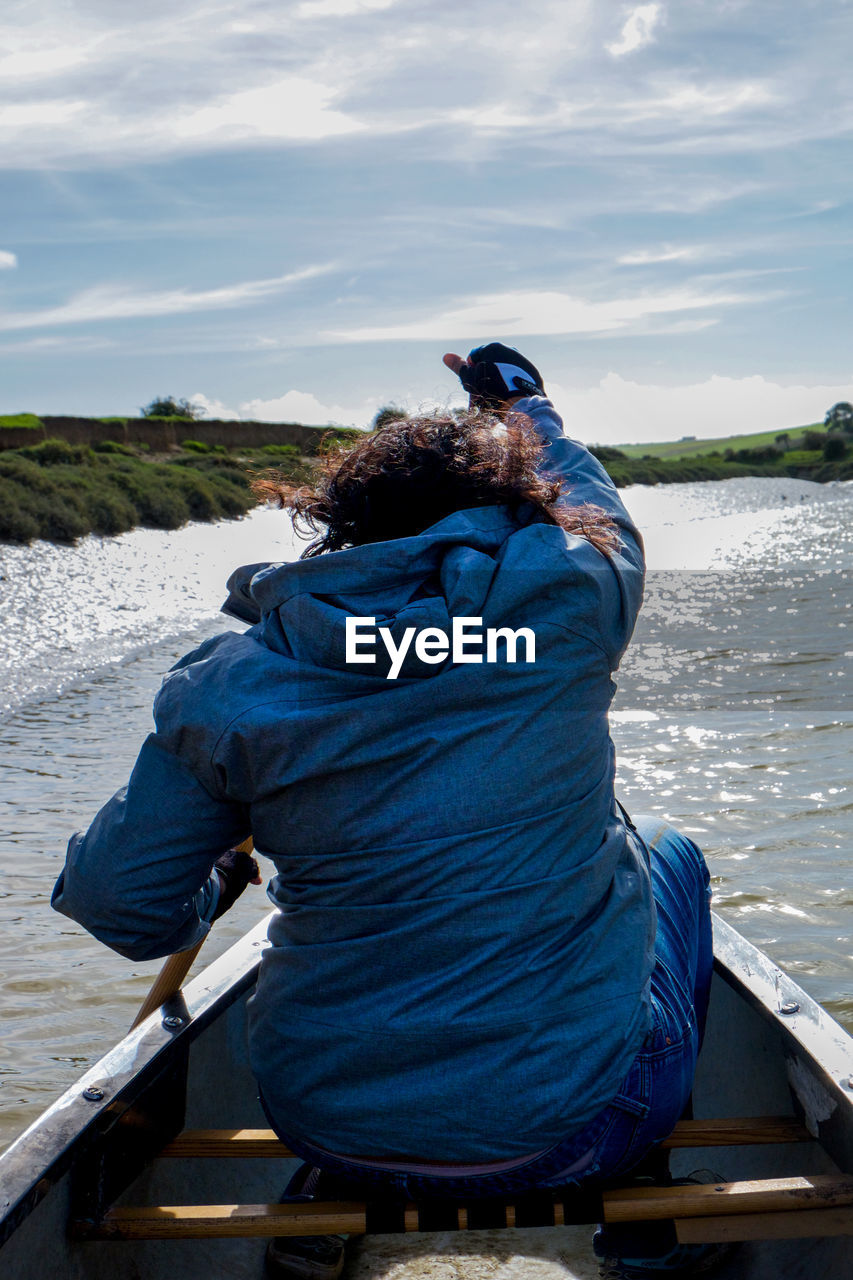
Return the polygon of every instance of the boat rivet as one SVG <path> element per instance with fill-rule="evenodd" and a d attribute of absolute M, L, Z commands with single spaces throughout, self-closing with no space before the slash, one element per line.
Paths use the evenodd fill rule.
<path fill-rule="evenodd" d="M 182 1027 L 184 1022 L 183 1018 L 178 1015 L 168 1015 L 163 1018 L 162 1023 L 163 1027 L 172 1030 Z"/>
<path fill-rule="evenodd" d="M 792 1000 L 782 1004 L 779 1011 L 782 1015 L 789 1016 L 795 1014 L 799 1011 L 800 1007 L 799 1003 Z"/>
<path fill-rule="evenodd" d="M 104 1098 L 104 1092 L 101 1088 L 90 1086 L 82 1091 L 82 1097 L 89 1101 L 95 1102 L 100 1101 Z"/>

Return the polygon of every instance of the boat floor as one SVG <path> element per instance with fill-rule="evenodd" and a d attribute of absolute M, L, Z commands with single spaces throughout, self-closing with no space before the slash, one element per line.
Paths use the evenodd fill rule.
<path fill-rule="evenodd" d="M 576 1280 L 598 1280 L 598 1266 L 591 1247 L 591 1228 L 585 1226 L 506 1231 L 477 1231 L 464 1234 L 432 1233 L 410 1237 L 374 1236 L 354 1245 L 345 1273 L 345 1280 Z"/>

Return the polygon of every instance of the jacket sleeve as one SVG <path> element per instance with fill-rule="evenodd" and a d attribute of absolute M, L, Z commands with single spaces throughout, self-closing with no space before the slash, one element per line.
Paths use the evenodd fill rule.
<path fill-rule="evenodd" d="M 54 888 L 51 906 L 76 921 L 112 949 L 133 960 L 144 961 L 187 949 L 205 937 L 218 899 L 218 878 L 210 874 L 216 858 L 250 834 L 246 808 L 213 796 L 156 733 L 144 742 L 128 785 L 106 803 L 85 833 L 76 833 L 69 842 L 66 865 Z"/>
<path fill-rule="evenodd" d="M 642 601 L 645 565 L 642 537 L 619 496 L 617 488 L 602 465 L 583 444 L 566 436 L 561 419 L 550 400 L 543 396 L 530 396 L 515 402 L 514 409 L 528 417 L 545 443 L 541 470 L 561 481 L 564 487 L 563 502 L 573 507 L 590 504 L 599 508 L 615 522 L 620 538 L 620 550 L 606 557 L 583 539 L 575 539 L 572 558 L 576 567 L 585 577 L 603 647 L 615 669 L 630 639 Z"/>

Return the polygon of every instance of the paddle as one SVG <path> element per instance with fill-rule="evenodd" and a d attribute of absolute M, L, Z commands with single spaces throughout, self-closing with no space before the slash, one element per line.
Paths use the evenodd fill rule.
<path fill-rule="evenodd" d="M 203 937 L 197 944 L 189 949 L 174 954 L 167 958 L 139 1010 L 130 1028 L 131 1031 L 167 1000 L 178 993 L 205 940 Z M 254 850 L 253 841 L 250 837 L 237 847 L 239 851 L 251 854 Z"/>

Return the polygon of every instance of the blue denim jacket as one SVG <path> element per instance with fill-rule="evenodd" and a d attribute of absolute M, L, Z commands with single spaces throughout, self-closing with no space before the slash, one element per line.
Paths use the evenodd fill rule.
<path fill-rule="evenodd" d="M 125 956 L 144 960 L 191 946 L 206 932 L 204 887 L 216 856 L 252 831 L 257 849 L 276 864 L 268 894 L 277 908 L 251 1009 L 251 1056 L 267 1104 L 283 1129 L 341 1154 L 482 1162 L 534 1152 L 578 1130 L 614 1096 L 649 1027 L 648 983 L 653 963 L 654 913 L 647 863 L 616 812 L 608 715 L 614 671 L 631 634 L 643 592 L 642 542 L 605 471 L 583 446 L 567 438 L 549 400 L 532 396 L 518 404 L 548 441 L 543 467 L 564 481 L 570 503 L 602 506 L 619 524 L 622 550 L 608 558 L 583 539 L 498 505 L 455 512 L 417 536 L 346 549 L 296 563 L 253 566 L 232 576 L 229 608 L 253 626 L 207 640 L 168 675 L 155 703 L 156 731 L 144 744 L 129 784 L 102 809 L 87 832 L 73 836 L 53 904 Z M 398 641 L 408 627 L 450 630 L 453 617 L 481 618 L 483 628 L 532 628 L 536 661 L 508 661 L 502 644 L 493 663 L 425 662 L 411 649 L 396 680 L 380 642 L 373 667 L 346 661 L 346 617 L 373 617 Z"/>

